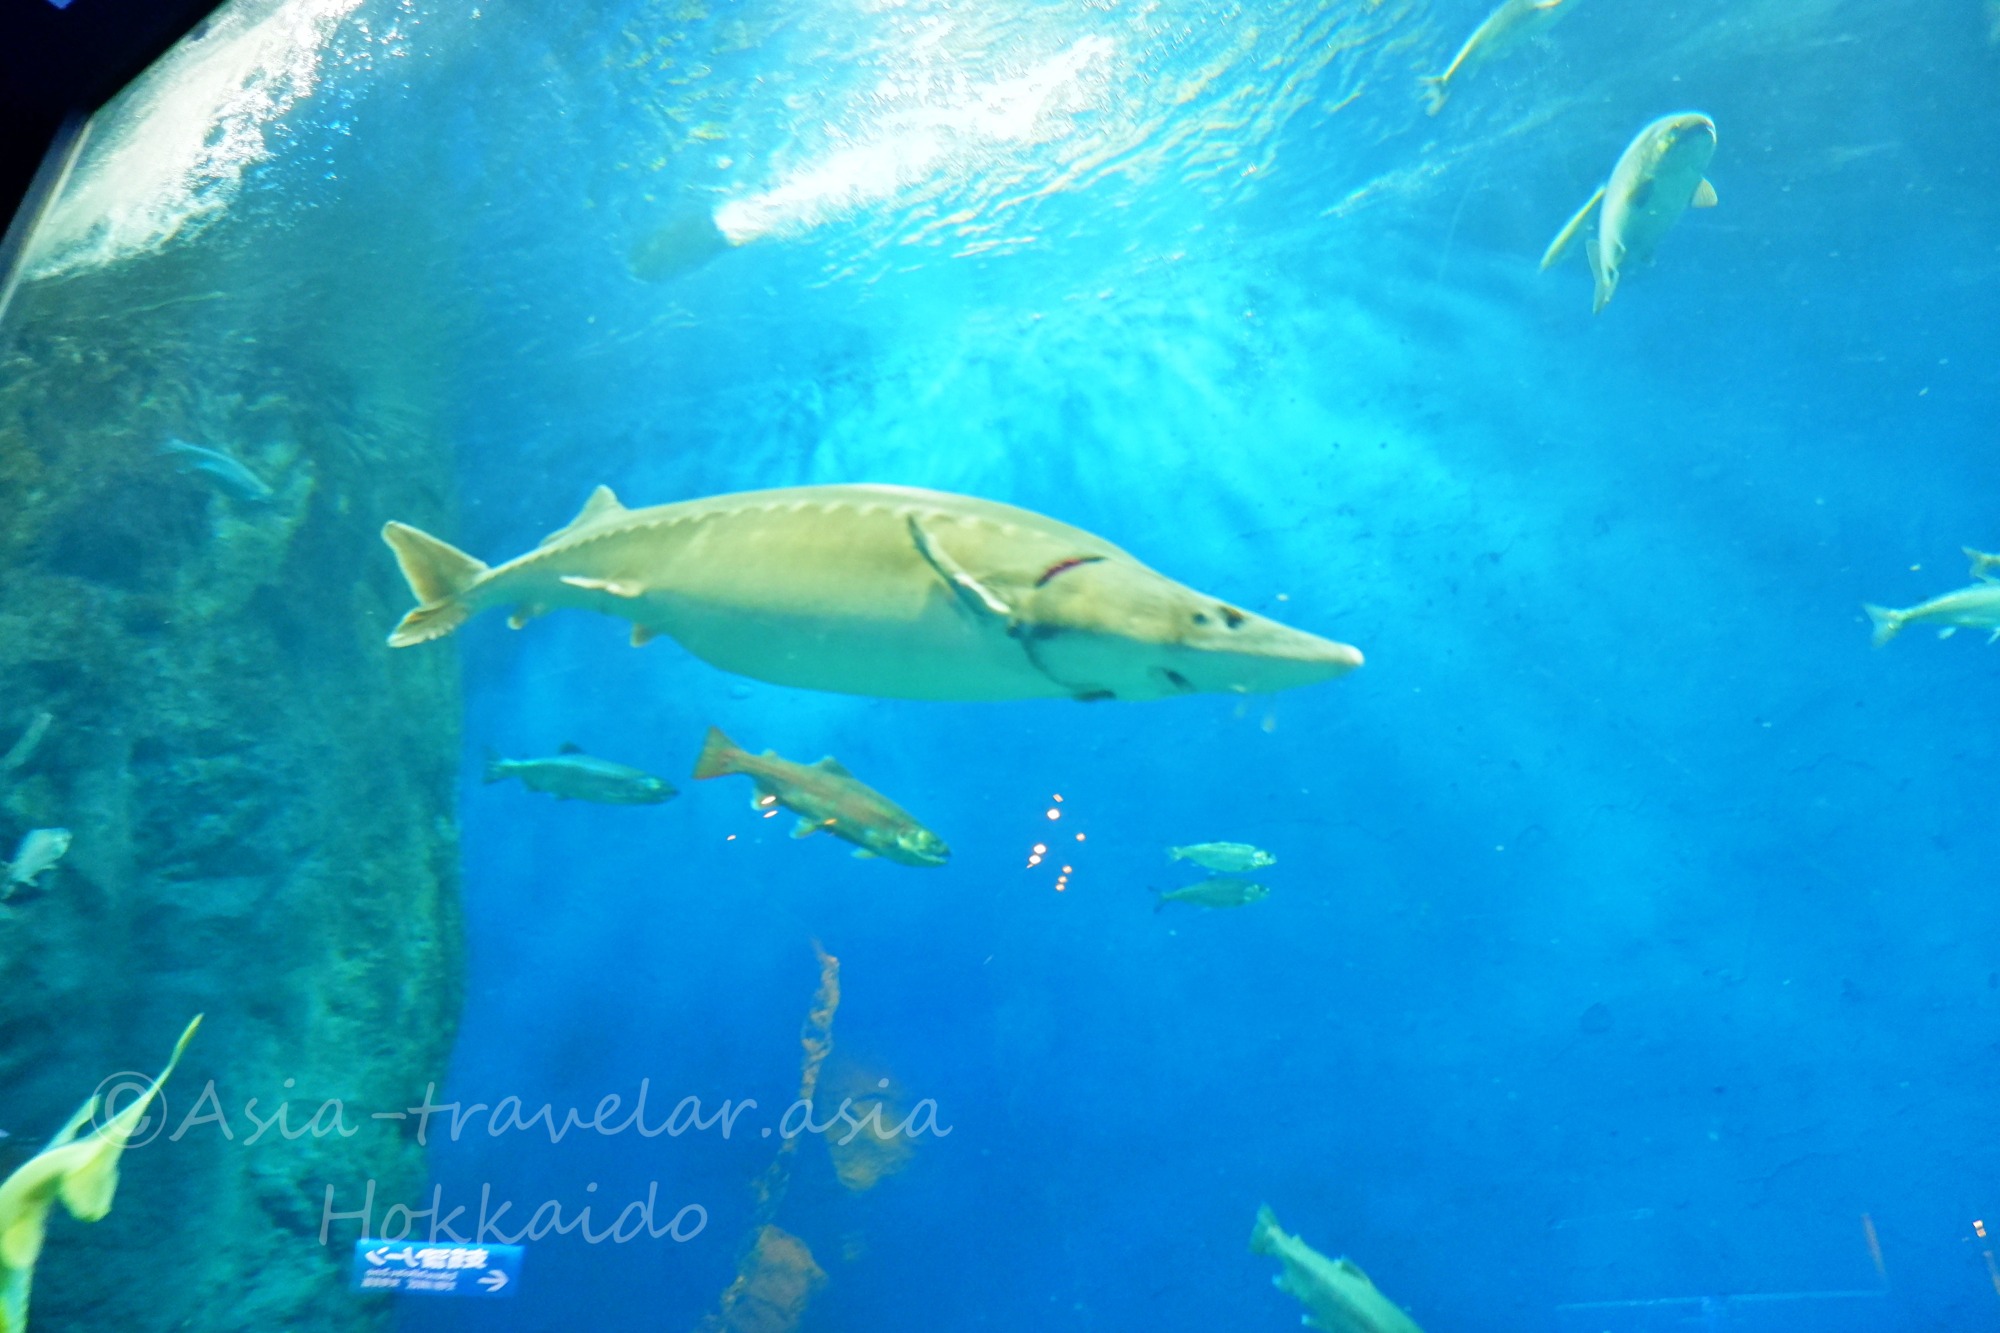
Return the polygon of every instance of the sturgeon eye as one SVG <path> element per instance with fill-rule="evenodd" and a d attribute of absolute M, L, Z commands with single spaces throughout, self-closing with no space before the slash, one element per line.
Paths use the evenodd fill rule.
<path fill-rule="evenodd" d="M 1246 619 L 1245 614 L 1225 606 L 1220 608 L 1226 624 L 1231 630 L 1239 627 Z"/>

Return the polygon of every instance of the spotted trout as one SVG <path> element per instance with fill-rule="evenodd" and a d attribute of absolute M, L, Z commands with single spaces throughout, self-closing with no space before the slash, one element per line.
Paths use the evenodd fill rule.
<path fill-rule="evenodd" d="M 801 839 L 823 831 L 855 845 L 857 858 L 879 857 L 905 865 L 925 867 L 943 866 L 951 854 L 947 844 L 895 803 L 858 780 L 830 755 L 809 766 L 784 759 L 771 750 L 758 757 L 743 750 L 718 728 L 711 727 L 692 776 L 698 780 L 736 774 L 750 776 L 756 789 L 752 807 L 766 812 L 780 805 L 800 816 L 791 836 Z"/>

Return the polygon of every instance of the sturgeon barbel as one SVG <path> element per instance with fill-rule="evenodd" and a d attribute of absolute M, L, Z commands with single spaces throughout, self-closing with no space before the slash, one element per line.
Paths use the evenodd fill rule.
<path fill-rule="evenodd" d="M 1267 692 L 1328 680 L 1362 665 L 1357 649 L 1276 623 L 1175 583 L 1102 538 L 1023 509 L 967 496 L 888 485 L 836 485 L 744 492 L 632 511 L 600 486 L 574 520 L 527 554 L 494 568 L 409 525 L 390 522 L 383 534 L 419 602 L 387 640 L 397 648 L 444 637 L 484 608 L 509 607 L 514 627 L 556 607 L 579 607 L 631 620 L 635 646 L 663 633 L 716 668 L 777 684 L 876 697 L 970 701 L 1057 697 L 1141 700 L 1204 692 Z"/>

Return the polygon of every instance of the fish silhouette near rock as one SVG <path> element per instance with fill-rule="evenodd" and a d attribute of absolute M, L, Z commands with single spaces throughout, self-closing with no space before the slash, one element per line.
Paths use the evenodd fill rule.
<path fill-rule="evenodd" d="M 1023 509 L 964 496 L 895 486 L 839 485 L 749 492 L 631 511 L 601 486 L 573 522 L 518 559 L 493 568 L 414 528 L 391 521 L 383 531 L 419 603 L 388 638 L 398 648 L 446 636 L 482 609 L 509 606 L 514 627 L 558 606 L 584 608 L 630 620 L 635 646 L 664 633 L 713 666 L 771 683 L 877 697 L 968 701 L 1060 697 L 1082 700 L 1148 700 L 1204 692 L 1271 692 L 1337 677 L 1362 664 L 1358 650 L 1251 614 L 1172 581 L 1099 537 Z"/>
<path fill-rule="evenodd" d="M 1571 218 L 1545 252 L 1540 267 L 1546 270 L 1559 260 L 1595 211 L 1598 219 L 1596 234 L 1585 238 L 1583 247 L 1595 284 L 1592 312 L 1600 312 L 1611 300 L 1628 263 L 1651 261 L 1662 239 L 1687 209 L 1715 207 L 1717 194 L 1705 175 L 1717 143 L 1715 123 L 1697 111 L 1664 116 L 1645 126 L 1621 154 L 1609 178 Z"/>
<path fill-rule="evenodd" d="M 199 475 L 233 499 L 252 504 L 269 504 L 277 494 L 272 486 L 235 456 L 220 450 L 187 442 L 176 438 L 165 441 L 159 447 L 160 454 L 173 460 L 185 472 Z"/>
<path fill-rule="evenodd" d="M 591 756 L 574 744 L 564 744 L 555 757 L 508 759 L 489 753 L 483 780 L 487 785 L 515 778 L 529 789 L 555 796 L 559 800 L 580 800 L 604 804 L 657 804 L 670 800 L 678 794 L 672 783 L 642 770 Z"/>
<path fill-rule="evenodd" d="M 12 861 L 6 864 L 4 885 L 0 885 L 0 899 L 9 896 L 19 887 L 34 887 L 39 877 L 56 866 L 68 851 L 72 841 L 71 831 L 64 828 L 38 828 L 27 833 L 18 845 Z"/>

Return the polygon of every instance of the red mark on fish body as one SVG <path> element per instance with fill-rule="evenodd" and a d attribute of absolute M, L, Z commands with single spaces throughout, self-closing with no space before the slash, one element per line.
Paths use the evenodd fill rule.
<path fill-rule="evenodd" d="M 1040 588 L 1062 573 L 1079 566 L 1104 560 L 1103 556 L 1083 556 L 1069 558 L 1058 562 L 1045 570 L 1037 579 L 1034 586 Z"/>

